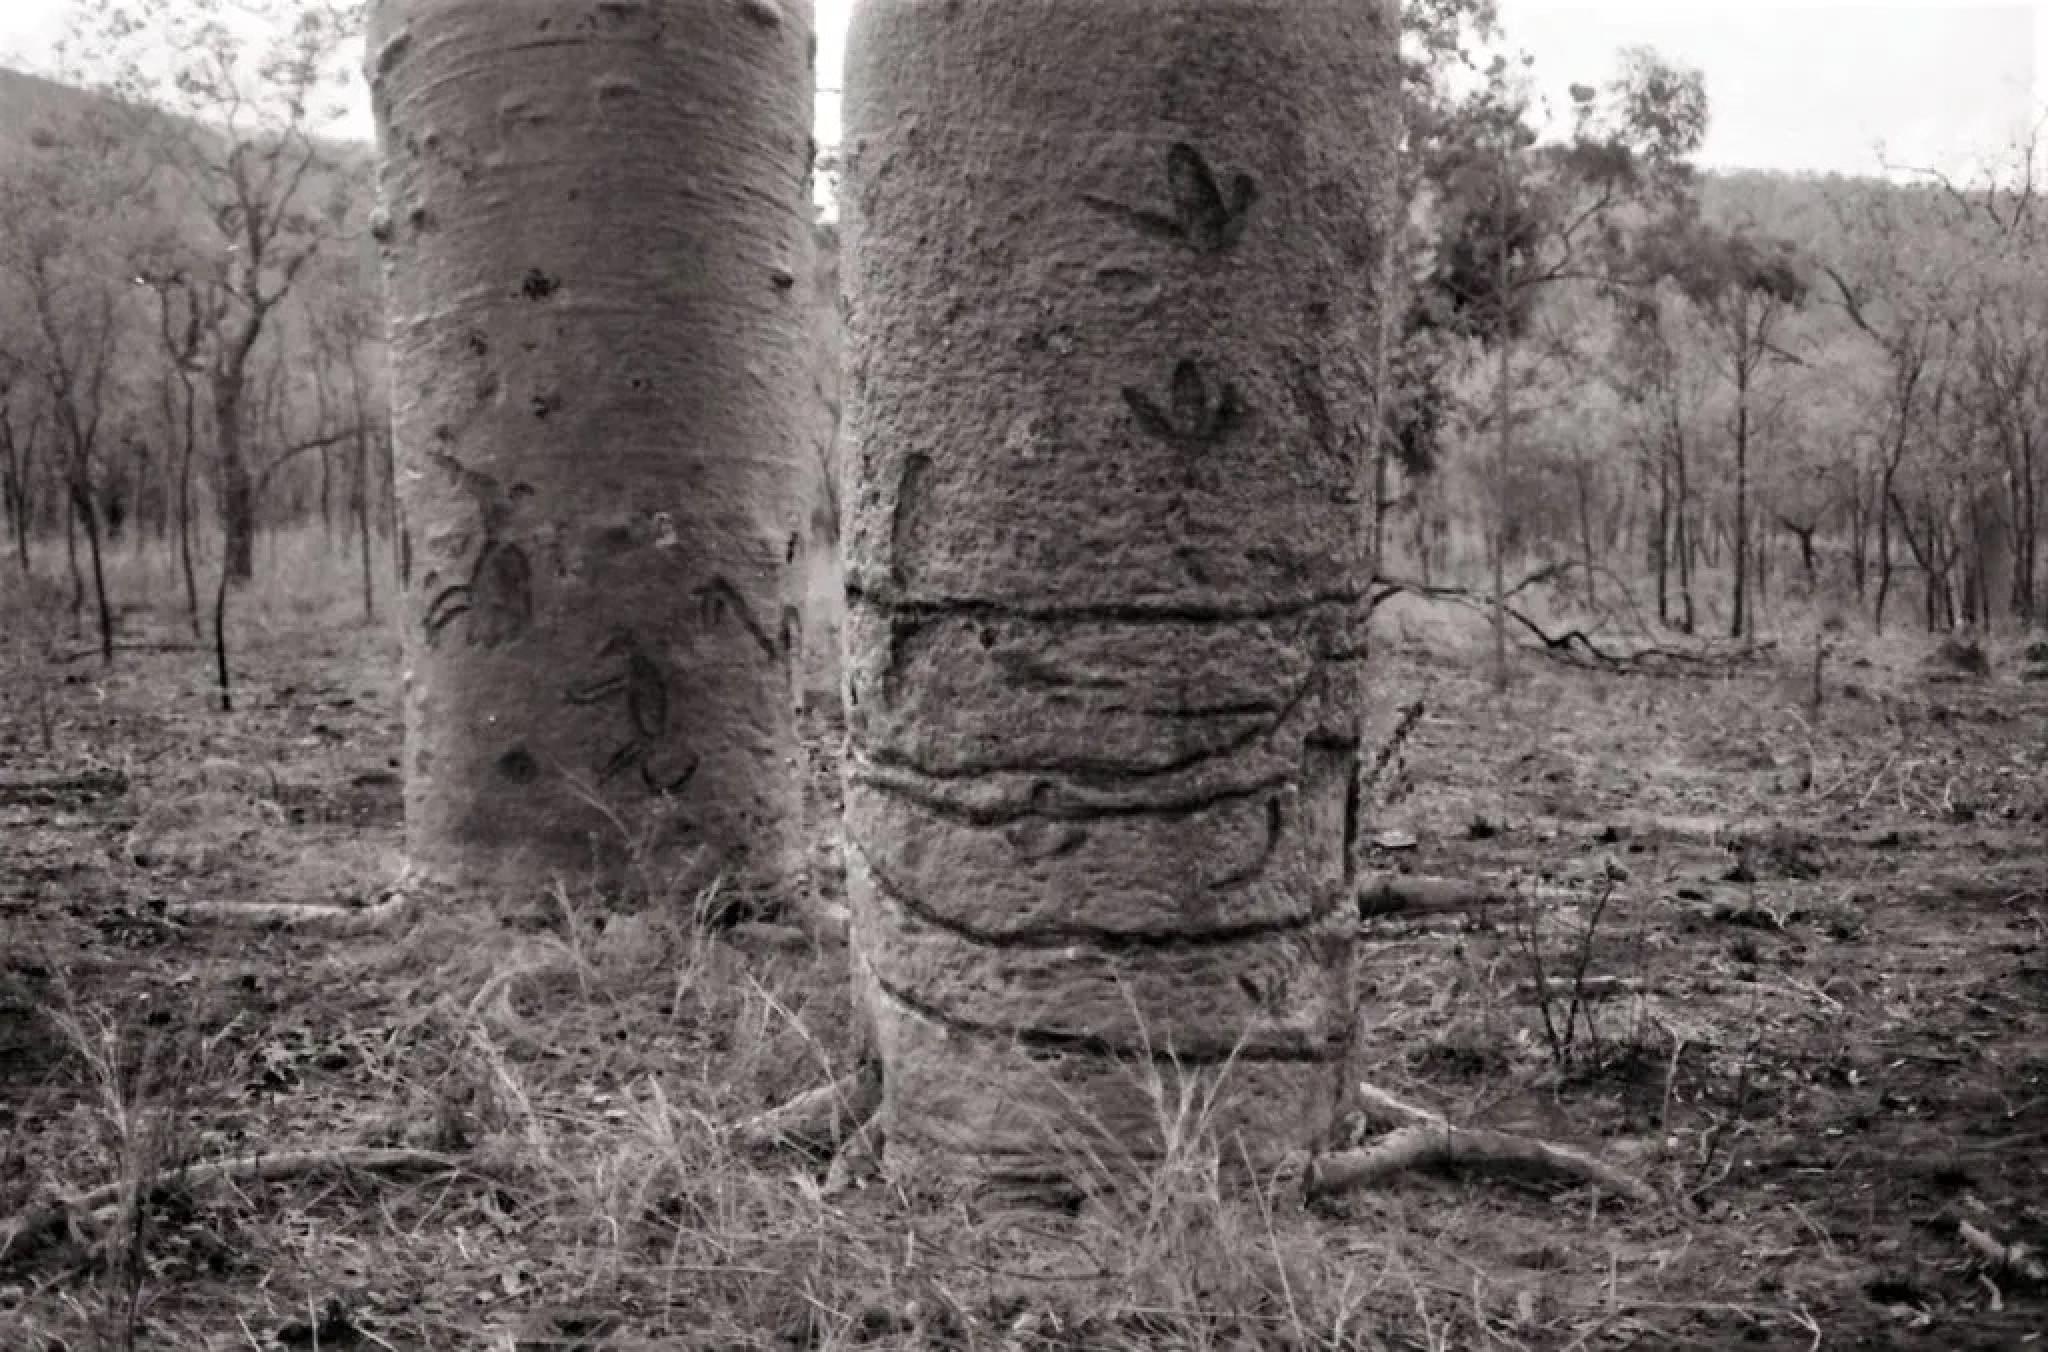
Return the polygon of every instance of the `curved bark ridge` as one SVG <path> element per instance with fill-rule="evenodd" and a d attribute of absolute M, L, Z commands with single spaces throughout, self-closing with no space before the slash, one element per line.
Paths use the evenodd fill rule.
<path fill-rule="evenodd" d="M 808 273 L 809 5 L 745 0 L 386 0 L 377 7 L 369 62 L 385 157 L 379 225 L 391 306 L 398 486 L 406 523 L 408 834 L 414 865 L 453 882 L 491 882 L 614 867 L 630 853 L 666 876 L 700 853 L 761 890 L 786 882 L 797 821 L 792 696 L 795 492 L 810 430 L 806 299 L 793 280 Z"/>
<path fill-rule="evenodd" d="M 1064 1136 L 1082 1154 L 1152 1158 L 1198 1127 L 1259 1162 L 1316 1144 L 1340 1110 L 1351 1031 L 1349 869 L 1356 822 L 1366 607 L 1360 521 L 1366 399 L 1355 359 L 1371 330 L 1378 136 L 1365 112 L 1390 91 L 1388 15 L 1343 4 L 1024 1 L 965 12 L 884 0 L 858 20 L 849 59 L 851 373 L 847 422 L 857 461 L 848 522 L 849 882 L 856 951 L 882 1057 L 891 1172 L 1040 1174 Z"/>
<path fill-rule="evenodd" d="M 1327 647 L 1335 606 L 1286 621 L 1167 621 L 1179 643 L 1161 643 L 1156 623 L 1017 622 L 1012 639 L 1041 653 L 1027 666 L 992 660 L 977 623 L 920 648 L 918 671 L 862 719 L 846 800 L 856 947 L 874 992 L 892 1105 L 891 1149 L 916 1150 L 919 1137 L 986 1156 L 1042 1154 L 1049 1127 L 1086 1122 L 1105 1140 L 1144 1155 L 1159 1149 L 1160 1077 L 1214 1099 L 1215 1130 L 1244 1136 L 1261 1155 L 1335 1113 L 1350 1028 L 1348 840 L 1355 835 L 1359 655 Z M 1060 640 L 1084 626 L 1104 648 L 1094 662 L 1059 659 Z M 878 607 L 860 606 L 854 621 L 856 651 Z"/>

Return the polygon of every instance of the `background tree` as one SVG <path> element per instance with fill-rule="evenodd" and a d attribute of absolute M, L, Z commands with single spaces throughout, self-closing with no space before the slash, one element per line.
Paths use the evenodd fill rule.
<path fill-rule="evenodd" d="M 1839 187 L 1835 201 L 1844 238 L 1834 261 L 1821 264 L 1842 313 L 1876 348 L 1884 366 L 1884 395 L 1878 406 L 1877 449 L 1872 511 L 1876 527 L 1876 587 L 1873 600 L 1873 624 L 1881 633 L 1894 578 L 1894 541 L 1897 528 L 1910 520 L 1900 497 L 1901 476 L 1946 387 L 1948 360 L 1956 345 L 1955 295 L 1966 266 L 1965 255 L 1953 242 L 1931 248 L 1930 227 L 1941 210 L 1931 190 L 1900 191 L 1853 184 Z M 1851 269 L 1868 280 L 1852 282 Z"/>
<path fill-rule="evenodd" d="M 19 576 L 25 580 L 31 571 L 31 542 L 33 538 L 37 455 L 46 425 L 46 416 L 28 360 L 18 348 L 19 336 L 0 339 L 0 506 L 4 511 Z"/>
<path fill-rule="evenodd" d="M 140 265 L 135 281 L 152 293 L 156 322 L 154 335 L 160 367 L 156 379 L 161 428 L 170 445 L 175 477 L 173 495 L 178 561 L 192 637 L 200 637 L 201 616 L 193 540 L 194 509 L 192 486 L 195 457 L 199 449 L 203 415 L 199 382 L 206 369 L 207 335 L 219 326 L 222 295 L 212 288 L 195 285 L 188 273 L 150 260 Z"/>
<path fill-rule="evenodd" d="M 1948 481 L 1969 486 L 1958 508 L 1966 567 L 1964 618 L 1984 626 L 2009 618 L 2048 624 L 2042 502 L 2048 495 L 2048 457 L 2042 445 L 2048 434 L 2048 226 L 2037 199 L 2043 140 L 2039 126 L 2015 145 L 2005 163 L 1982 182 L 1965 187 L 1934 175 L 1950 208 L 1951 229 L 1964 237 L 1971 250 L 1967 301 L 1957 354 L 1961 371 L 1960 410 L 1968 430 L 1956 462 L 1966 472 Z"/>
<path fill-rule="evenodd" d="M 318 135 L 337 113 L 331 101 L 348 76 L 340 58 L 344 44 L 357 30 L 356 6 L 301 0 L 87 0 L 67 44 L 67 56 L 133 113 L 130 131 L 211 226 L 211 239 L 188 239 L 189 258 L 176 275 L 198 294 L 195 312 L 203 316 L 205 386 L 209 400 L 227 572 L 238 583 L 252 576 L 256 527 L 255 468 L 246 443 L 252 433 L 250 395 L 260 345 L 308 265 L 343 234 L 349 201 L 348 156 Z"/>
<path fill-rule="evenodd" d="M 764 911 L 788 902 L 797 814 L 791 673 L 799 536 L 795 486 L 814 450 L 805 295 L 810 265 L 810 8 L 661 0 L 531 38 L 565 14 L 554 0 L 382 0 L 371 9 L 368 66 L 382 146 L 380 241 L 386 251 L 406 660 L 408 856 L 429 878 L 527 888 L 554 872 L 649 870 L 661 886 L 726 874 L 725 902 Z"/>
<path fill-rule="evenodd" d="M 1708 375 L 1702 355 L 1685 341 L 1674 287 L 1652 283 L 1631 288 L 1619 295 L 1606 371 L 1628 414 L 1626 435 L 1640 454 L 1645 479 L 1653 483 L 1648 559 L 1654 580 L 1658 621 L 1694 634 L 1698 620 L 1693 584 L 1697 547 L 1694 437 L 1702 416 Z"/>
<path fill-rule="evenodd" d="M 1507 489 L 1513 473 L 1515 354 L 1533 323 L 1541 295 L 1560 284 L 1597 284 L 1609 279 L 1623 249 L 1627 224 L 1672 209 L 1683 201 L 1693 175 L 1687 160 L 1706 134 L 1707 102 L 1701 74 L 1667 65 L 1648 50 L 1631 50 L 1606 92 L 1575 84 L 1571 136 L 1562 143 L 1542 143 L 1531 122 L 1532 101 L 1517 64 L 1497 55 L 1487 69 L 1483 92 L 1467 103 L 1458 135 L 1445 137 L 1436 173 L 1437 250 L 1431 281 L 1437 325 L 1488 350 L 1494 363 L 1493 409 L 1475 424 L 1491 426 L 1493 450 L 1488 549 L 1494 597 L 1495 685 L 1504 688 L 1508 675 L 1504 572 L 1507 536 Z"/>
<path fill-rule="evenodd" d="M 1780 332 L 1786 313 L 1804 303 L 1809 286 L 1801 264 L 1789 242 L 1762 238 L 1745 229 L 1721 230 L 1688 217 L 1668 219 L 1638 250 L 1638 259 L 1651 278 L 1670 277 L 1679 293 L 1700 316 L 1724 374 L 1733 387 L 1732 442 L 1734 461 L 1730 638 L 1742 639 L 1750 630 L 1749 592 L 1753 566 L 1750 530 L 1751 452 L 1759 374 L 1768 360 L 1802 364 L 1804 360 L 1783 347 Z"/>
<path fill-rule="evenodd" d="M 78 563 L 76 541 L 83 534 L 103 661 L 114 661 L 114 611 L 108 593 L 101 489 L 107 472 L 103 431 L 110 424 L 116 398 L 116 358 L 122 335 L 118 260 L 124 233 L 119 217 L 136 185 L 130 162 L 103 117 L 88 115 L 46 126 L 43 152 L 21 170 L 15 192 L 0 208 L 0 292 L 20 316 L 8 362 L 18 383 L 25 375 L 41 387 L 41 406 L 48 420 L 64 504 L 74 620 L 86 595 L 86 578 Z M 9 454 L 24 480 L 18 491 L 26 501 L 27 455 Z"/>

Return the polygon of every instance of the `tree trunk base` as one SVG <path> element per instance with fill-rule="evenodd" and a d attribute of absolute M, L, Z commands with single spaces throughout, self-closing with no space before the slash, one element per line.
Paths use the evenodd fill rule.
<path fill-rule="evenodd" d="M 1308 1198 L 1330 1197 L 1372 1186 L 1409 1169 L 1454 1165 L 1460 1168 L 1546 1175 L 1592 1186 L 1645 1208 L 1662 1205 L 1662 1196 L 1647 1183 L 1576 1148 L 1497 1130 L 1454 1126 L 1437 1113 L 1409 1104 L 1370 1084 L 1359 1086 L 1362 1118 L 1393 1127 L 1370 1146 L 1329 1154 L 1301 1165 L 1303 1190 Z M 746 1121 L 735 1132 L 741 1148 L 757 1155 L 792 1148 L 831 1161 L 824 1187 L 830 1196 L 880 1176 L 883 1131 L 878 1115 L 882 1092 L 880 1067 L 871 1064 Z"/>

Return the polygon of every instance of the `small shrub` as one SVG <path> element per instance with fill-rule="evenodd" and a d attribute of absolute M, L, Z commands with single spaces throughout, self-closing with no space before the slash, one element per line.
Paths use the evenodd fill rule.
<path fill-rule="evenodd" d="M 1972 635 L 1951 635 L 1943 639 L 1930 660 L 1941 668 L 1976 676 L 1988 676 L 1991 670 L 1990 658 L 1981 641 Z"/>

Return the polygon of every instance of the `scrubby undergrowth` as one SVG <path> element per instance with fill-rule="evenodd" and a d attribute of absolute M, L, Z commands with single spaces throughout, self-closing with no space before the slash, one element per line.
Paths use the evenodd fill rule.
<path fill-rule="evenodd" d="M 399 876 L 395 645 L 336 616 L 310 628 L 252 598 L 239 713 L 212 713 L 203 654 L 127 652 L 110 673 L 15 640 L 0 734 L 0 1218 L 112 1183 L 118 1203 L 22 1247 L 0 1264 L 0 1347 L 1019 1348 L 2006 1346 L 2041 1326 L 2048 1298 L 2025 1254 L 2048 1234 L 2048 693 L 2021 644 L 1987 644 L 1988 675 L 1942 663 L 1931 645 L 1836 642 L 1818 712 L 1799 643 L 1717 679 L 1612 678 L 1528 660 L 1504 704 L 1484 692 L 1481 639 L 1396 602 L 1381 628 L 1385 732 L 1417 696 L 1428 706 L 1382 786 L 1373 867 L 1493 881 L 1509 901 L 1470 914 L 1363 923 L 1360 1076 L 1463 1125 L 1511 1130 L 1586 1149 L 1653 1183 L 1669 1203 L 1645 1210 L 1551 1180 L 1419 1171 L 1315 1210 L 1278 1185 L 1225 1197 L 1201 1137 L 1107 1206 L 1052 1217 L 983 1198 L 936 1205 L 876 1185 L 828 1193 L 825 1160 L 747 1148 L 748 1117 L 851 1069 L 844 955 L 698 930 L 689 897 L 645 907 L 547 883 L 484 905 L 426 896 L 403 932 L 347 939 L 191 922 L 190 902 L 265 900 L 348 907 L 375 903 Z M 189 1162 L 324 1148 L 417 1151 L 422 1168 L 316 1169 L 198 1189 L 156 1188 Z"/>

